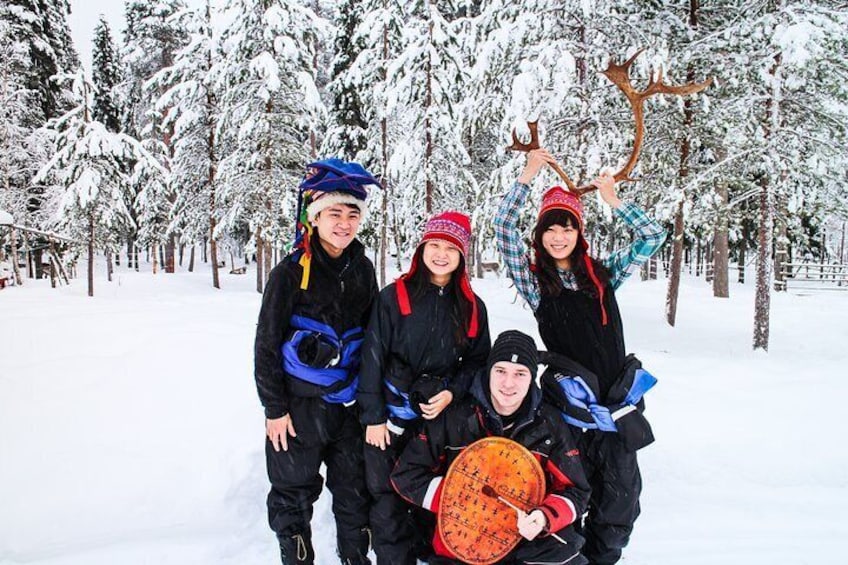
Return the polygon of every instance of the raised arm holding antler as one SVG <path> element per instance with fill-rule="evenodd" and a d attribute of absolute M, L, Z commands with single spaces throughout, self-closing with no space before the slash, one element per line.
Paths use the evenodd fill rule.
<path fill-rule="evenodd" d="M 644 140 L 644 101 L 656 94 L 666 94 L 682 96 L 699 92 L 707 88 L 712 82 L 711 78 L 699 83 L 695 82 L 676 86 L 664 84 L 662 71 L 658 71 L 656 79 L 652 76 L 646 88 L 640 91 L 633 87 L 629 73 L 634 60 L 645 50 L 641 49 L 620 65 L 611 60 L 606 68 L 602 73 L 621 90 L 627 98 L 634 116 L 635 134 L 631 154 L 627 161 L 619 170 L 612 174 L 615 182 L 634 181 L 630 176 L 638 160 Z M 593 181 L 583 186 L 577 186 L 559 165 L 553 157 L 547 154 L 550 158 L 545 161 L 562 179 L 569 191 L 581 196 L 587 192 L 600 188 L 599 184 Z M 514 129 L 512 133 L 513 142 L 507 149 L 529 153 L 540 148 L 538 129 L 538 121 L 527 123 L 531 136 L 530 143 L 521 143 Z"/>
<path fill-rule="evenodd" d="M 633 203 L 620 200 L 615 189 L 616 183 L 630 178 L 644 139 L 643 101 L 656 93 L 683 95 L 704 89 L 709 82 L 673 87 L 664 84 L 661 75 L 650 81 L 646 89 L 639 92 L 630 85 L 629 69 L 638 53 L 619 66 L 611 62 L 604 73 L 625 93 L 633 111 L 636 129 L 632 153 L 625 165 L 613 174 L 603 174 L 584 186 L 576 186 L 557 164 L 552 155 L 539 144 L 537 123 L 530 123 L 531 143 L 523 144 L 516 140 L 511 149 L 528 152 L 527 162 L 519 178 L 503 198 L 495 219 L 496 240 L 510 277 L 535 314 L 540 335 L 548 351 L 573 361 L 594 376 L 593 396 L 599 405 L 617 407 L 611 421 L 584 431 L 585 426 L 574 427 L 585 469 L 592 469 L 588 478 L 593 491 L 583 529 L 586 540 L 582 553 L 592 563 L 615 563 L 620 557 L 639 512 L 641 479 L 635 450 L 651 441 L 650 433 L 644 433 L 646 422 L 636 427 L 644 403 L 627 404 L 626 399 L 634 398 L 635 372 L 640 365 L 634 357 L 626 355 L 622 322 L 614 291 L 659 249 L 667 232 Z M 580 195 L 595 189 L 633 233 L 633 242 L 601 261 L 590 256 Z M 568 188 L 553 186 L 544 193 L 532 233 L 533 257 L 525 247 L 518 221 L 530 191 L 529 184 L 544 166 L 552 166 Z M 546 391 L 559 387 L 559 376 L 547 373 L 541 378 Z"/>

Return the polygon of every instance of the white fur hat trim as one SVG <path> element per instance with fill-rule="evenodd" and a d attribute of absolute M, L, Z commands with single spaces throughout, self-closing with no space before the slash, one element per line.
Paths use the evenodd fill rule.
<path fill-rule="evenodd" d="M 323 210 L 337 204 L 348 204 L 357 206 L 361 213 L 361 220 L 364 221 L 367 215 L 367 208 L 368 200 L 361 200 L 350 194 L 342 192 L 330 192 L 322 195 L 307 206 L 307 217 L 310 222 Z"/>

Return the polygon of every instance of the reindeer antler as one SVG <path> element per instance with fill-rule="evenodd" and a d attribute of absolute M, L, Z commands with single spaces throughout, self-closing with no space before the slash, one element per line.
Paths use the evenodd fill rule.
<path fill-rule="evenodd" d="M 507 147 L 508 149 L 525 152 L 540 148 L 538 132 L 538 121 L 528 122 L 527 123 L 531 135 L 531 139 L 529 143 L 523 143 L 518 139 L 516 130 L 513 128 L 512 135 L 513 144 Z M 576 186 L 558 164 L 552 164 L 551 166 L 567 186 L 569 190 L 573 192 L 577 190 Z"/>
<path fill-rule="evenodd" d="M 701 83 L 694 82 L 678 86 L 670 86 L 663 83 L 662 70 L 658 71 L 656 81 L 652 76 L 647 87 L 642 91 L 637 91 L 632 85 L 629 74 L 630 68 L 635 60 L 644 50 L 644 48 L 639 50 L 623 63 L 619 65 L 610 60 L 607 69 L 601 72 L 614 83 L 626 96 L 633 112 L 636 130 L 631 156 L 625 165 L 613 175 L 617 183 L 626 180 L 634 180 L 629 176 L 635 166 L 640 154 L 644 138 L 644 111 L 643 104 L 646 99 L 656 94 L 670 94 L 682 96 L 702 91 L 712 83 L 712 77 Z M 591 191 L 595 187 L 586 187 Z"/>
<path fill-rule="evenodd" d="M 619 65 L 610 60 L 607 67 L 602 73 L 614 83 L 625 95 L 630 103 L 634 118 L 636 131 L 631 155 L 626 164 L 613 175 L 616 182 L 637 180 L 629 176 L 638 160 L 644 140 L 644 100 L 656 94 L 669 94 L 682 96 L 702 91 L 712 83 L 712 77 L 701 83 L 694 82 L 677 86 L 669 86 L 664 83 L 661 68 L 656 79 L 652 77 L 644 91 L 637 91 L 632 85 L 629 74 L 630 68 L 635 60 L 645 49 L 639 50 L 623 63 Z M 531 135 L 530 143 L 520 143 L 514 129 L 512 133 L 513 143 L 508 149 L 526 152 L 539 147 L 538 130 L 538 121 L 528 123 Z M 569 190 L 580 196 L 598 188 L 592 185 L 577 187 L 557 164 L 551 166 L 566 184 Z"/>

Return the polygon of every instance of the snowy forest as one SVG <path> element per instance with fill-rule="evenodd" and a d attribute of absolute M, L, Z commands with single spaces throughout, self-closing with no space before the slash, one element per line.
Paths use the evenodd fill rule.
<path fill-rule="evenodd" d="M 89 294 L 94 292 L 93 261 L 162 273 L 205 269 L 214 288 L 224 287 L 219 270 L 254 273 L 259 293 L 273 265 L 287 253 L 293 239 L 298 184 L 310 159 L 334 156 L 359 161 L 382 181 L 370 204 L 373 211 L 360 235 L 374 257 L 381 285 L 386 283 L 387 265 L 398 265 L 413 248 L 424 220 L 432 213 L 454 208 L 472 214 L 475 237 L 469 268 L 478 278 L 498 263 L 491 220 L 499 197 L 516 179 L 525 155 L 507 150 L 512 130 L 527 136 L 527 122 L 539 119 L 542 141 L 577 182 L 585 183 L 606 167 L 618 168 L 630 155 L 636 129 L 626 98 L 600 71 L 645 49 L 630 68 L 634 85 L 640 89 L 661 71 L 668 85 L 713 79 L 707 91 L 692 96 L 654 96 L 646 102 L 645 143 L 631 182 L 623 183 L 619 193 L 662 221 L 672 234 L 660 255 L 645 267 L 642 278 L 667 278 L 666 321 L 674 326 L 680 276 L 684 271 L 711 281 L 715 297 L 727 297 L 730 279 L 756 286 L 753 347 L 768 350 L 770 296 L 785 287 L 794 265 L 809 264 L 845 283 L 845 234 L 848 217 L 848 5 L 843 1 L 735 0 L 731 1 L 503 0 L 229 0 L 225 3 L 125 1 L 126 29 L 113 31 L 102 18 L 96 29 L 92 69 L 83 69 L 68 29 L 68 0 L 2 0 L 0 7 L 0 254 L 16 284 L 48 276 L 67 281 L 87 262 Z M 586 196 L 591 247 L 601 256 L 629 237 L 598 197 Z M 534 190 L 539 194 L 557 178 L 551 173 Z M 755 280 L 742 280 L 750 264 Z"/>

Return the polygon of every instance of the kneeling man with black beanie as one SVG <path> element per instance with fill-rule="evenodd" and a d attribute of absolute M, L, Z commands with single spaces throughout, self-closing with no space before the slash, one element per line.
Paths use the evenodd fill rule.
<path fill-rule="evenodd" d="M 538 458 L 546 477 L 546 496 L 540 506 L 517 518 L 522 540 L 501 562 L 516 563 L 548 562 L 580 565 L 588 563 L 579 553 L 583 540 L 572 525 L 584 513 L 590 492 L 581 464 L 576 443 L 558 409 L 544 402 L 536 379 L 538 368 L 538 352 L 533 337 L 511 329 L 501 334 L 493 344 L 486 369 L 476 375 L 470 394 L 461 402 L 450 405 L 440 419 L 426 422 L 421 433 L 411 439 L 392 473 L 392 482 L 401 496 L 433 512 L 438 512 L 443 479 L 449 467 L 463 449 L 479 439 L 490 436 L 506 437 L 524 446 Z M 433 543 L 437 556 L 429 561 L 430 565 L 458 562 L 445 546 L 437 530 Z"/>

